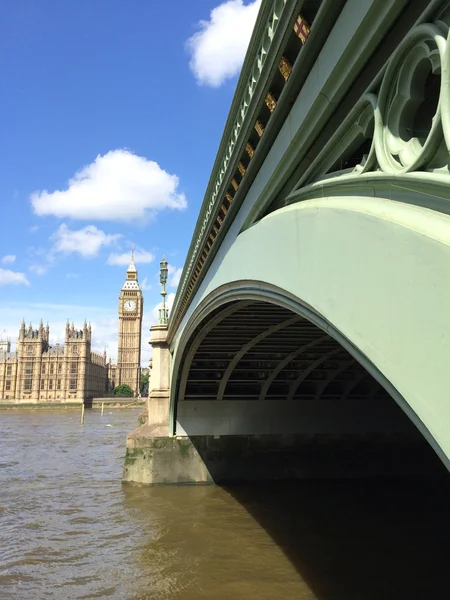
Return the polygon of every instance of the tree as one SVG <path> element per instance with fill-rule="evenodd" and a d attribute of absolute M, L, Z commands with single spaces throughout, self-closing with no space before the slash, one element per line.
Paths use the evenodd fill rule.
<path fill-rule="evenodd" d="M 146 396 L 148 393 L 148 389 L 149 377 L 148 373 L 141 372 L 140 381 L 140 392 L 142 396 Z"/>
<path fill-rule="evenodd" d="M 134 397 L 134 393 L 132 389 L 127 385 L 126 384 L 122 384 L 120 385 L 115 387 L 114 390 L 114 395 L 118 396 L 127 397 Z"/>

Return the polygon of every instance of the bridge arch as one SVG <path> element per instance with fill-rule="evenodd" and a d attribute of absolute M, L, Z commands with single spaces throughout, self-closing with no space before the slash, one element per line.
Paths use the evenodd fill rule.
<path fill-rule="evenodd" d="M 172 413 L 175 421 L 180 403 L 233 401 L 242 402 L 263 402 L 263 414 L 268 400 L 278 402 L 281 412 L 286 404 L 297 402 L 301 409 L 307 408 L 304 417 L 313 419 L 312 427 L 317 426 L 317 414 L 308 413 L 313 405 L 322 401 L 319 411 L 325 406 L 334 408 L 324 419 L 337 418 L 337 411 L 344 409 L 344 414 L 337 419 L 336 429 L 327 429 L 327 433 L 338 433 L 343 420 L 350 418 L 358 428 L 367 426 L 370 418 L 371 434 L 414 434 L 414 430 L 401 415 L 401 408 L 447 466 L 447 459 L 427 428 L 398 391 L 384 375 L 367 357 L 333 326 L 311 308 L 282 290 L 261 282 L 238 281 L 233 284 L 219 288 L 202 302 L 185 331 L 173 364 Z M 263 418 L 255 426 L 268 428 Z M 214 355 L 208 356 L 212 347 L 216 349 Z M 347 423 L 348 431 L 353 432 L 351 423 Z M 270 433 L 267 428 L 259 433 Z M 283 415 L 276 422 L 283 422 Z M 290 412 L 286 419 L 293 418 Z M 242 373 L 248 376 L 242 380 Z"/>
<path fill-rule="evenodd" d="M 448 216 L 407 204 L 378 199 L 330 197 L 305 201 L 274 212 L 238 236 L 217 258 L 209 279 L 202 284 L 196 302 L 172 342 L 171 428 L 175 431 L 177 402 L 184 400 L 189 377 L 188 364 L 194 356 L 187 356 L 193 340 L 218 326 L 226 311 L 236 315 L 247 307 L 247 323 L 252 306 L 268 304 L 280 311 L 279 320 L 252 332 L 233 349 L 209 394 L 216 399 L 229 397 L 233 371 L 248 351 L 276 335 L 282 336 L 310 322 L 323 338 L 325 359 L 319 354 L 291 378 L 289 388 L 283 391 L 288 399 L 298 397 L 304 381 L 326 361 L 325 376 L 317 382 L 313 396 L 319 398 L 337 382 L 341 383 L 348 376 L 348 386 L 341 390 L 343 399 L 355 397 L 360 382 L 367 383 L 364 372 L 358 371 L 360 364 L 397 403 L 427 440 L 449 469 L 450 444 L 446 432 L 448 368 L 444 370 L 448 315 L 442 308 L 449 294 L 449 279 L 443 266 L 449 258 Z M 299 357 L 294 346 L 287 361 L 263 375 L 264 383 L 259 388 L 258 398 L 270 397 L 289 365 Z M 394 286 L 376 287 L 381 281 L 394 282 Z M 424 339 L 425 346 L 415 346 L 415 339 Z M 283 262 L 283 251 L 290 252 L 289 260 Z M 345 349 L 346 354 L 338 354 L 337 347 Z M 184 389 L 179 386 L 184 377 Z M 425 393 L 428 381 L 429 396 Z"/>

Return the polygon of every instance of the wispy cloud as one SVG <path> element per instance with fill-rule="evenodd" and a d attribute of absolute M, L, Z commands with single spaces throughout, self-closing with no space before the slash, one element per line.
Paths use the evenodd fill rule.
<path fill-rule="evenodd" d="M 34 213 L 40 216 L 51 215 L 61 218 L 68 218 L 90 220 L 126 221 L 141 220 L 153 215 L 165 209 L 184 209 L 187 205 L 185 197 L 178 189 L 179 181 L 177 176 L 166 172 L 155 162 L 136 155 L 125 149 L 112 150 L 104 155 L 98 155 L 93 162 L 85 166 L 69 180 L 67 189 L 50 192 L 46 190 L 33 192 L 30 197 Z"/>
<path fill-rule="evenodd" d="M 0 263 L 3 264 L 12 264 L 15 262 L 16 258 L 16 256 L 14 255 L 6 255 L 1 258 L 0 259 Z"/>
<path fill-rule="evenodd" d="M 140 285 L 142 290 L 150 290 L 152 289 L 152 285 L 148 282 L 148 278 L 146 275 L 142 281 Z"/>
<path fill-rule="evenodd" d="M 180 267 L 176 267 L 172 265 L 168 264 L 168 272 L 170 277 L 168 282 L 169 286 L 173 288 L 177 288 L 179 284 L 182 272 L 182 268 Z"/>
<path fill-rule="evenodd" d="M 111 265 L 120 266 L 128 266 L 130 262 L 131 258 L 131 252 L 126 252 L 121 254 L 113 253 L 110 254 L 107 260 L 107 264 Z M 143 250 L 137 250 L 134 254 L 134 260 L 136 264 L 143 263 L 150 263 L 154 261 L 155 257 L 153 253 Z"/>
<path fill-rule="evenodd" d="M 242 0 L 228 0 L 212 10 L 208 21 L 200 21 L 199 26 L 200 30 L 189 39 L 186 44 L 188 50 L 191 55 L 189 66 L 199 84 L 217 88 L 228 79 L 234 76 L 240 71 L 254 26 L 260 5 L 262 0 L 256 0 L 246 5 Z"/>

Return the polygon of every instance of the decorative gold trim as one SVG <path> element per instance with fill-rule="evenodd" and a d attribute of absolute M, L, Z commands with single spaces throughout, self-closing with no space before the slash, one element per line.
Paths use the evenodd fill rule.
<path fill-rule="evenodd" d="M 259 120 L 257 120 L 254 127 L 260 137 L 263 135 L 265 128 L 264 124 Z"/>
<path fill-rule="evenodd" d="M 231 194 L 227 193 L 225 195 L 226 200 L 231 204 L 233 200 L 233 196 L 232 198 Z M 226 215 L 226 210 L 225 213 Z M 224 206 L 223 204 L 222 206 Z"/>
<path fill-rule="evenodd" d="M 243 163 L 240 161 L 237 166 L 240 173 L 243 178 L 246 172 L 246 169 Z"/>
<path fill-rule="evenodd" d="M 235 191 L 237 191 L 239 187 L 239 185 L 234 177 L 231 181 L 231 184 Z"/>
<path fill-rule="evenodd" d="M 249 143 L 247 143 L 245 148 L 247 153 L 251 159 L 254 155 L 255 151 L 251 144 Z"/>
<path fill-rule="evenodd" d="M 271 112 L 273 112 L 275 110 L 276 106 L 277 103 L 275 97 L 271 94 L 270 90 L 265 97 L 265 102 L 270 111 Z"/>
<path fill-rule="evenodd" d="M 292 71 L 292 66 L 285 56 L 280 57 L 279 70 L 285 81 L 287 81 Z"/>

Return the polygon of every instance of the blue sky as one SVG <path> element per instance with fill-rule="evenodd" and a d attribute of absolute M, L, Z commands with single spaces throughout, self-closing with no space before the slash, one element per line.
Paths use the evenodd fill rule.
<path fill-rule="evenodd" d="M 0 238 L 0 338 L 7 334 L 14 343 L 22 317 L 35 323 L 41 318 L 50 322 L 52 341 L 61 341 L 66 317 L 80 324 L 86 317 L 93 325 L 94 347 L 116 356 L 117 298 L 124 280 L 131 247 L 135 243 L 140 281 L 143 285 L 145 299 L 143 364 L 148 361 L 148 327 L 153 323 L 159 298 L 158 268 L 163 253 L 170 263 L 170 294 L 174 294 L 215 156 L 260 2 L 198 0 L 166 2 L 110 0 L 8 0 L 0 6 L 0 141 L 2 230 Z"/>

